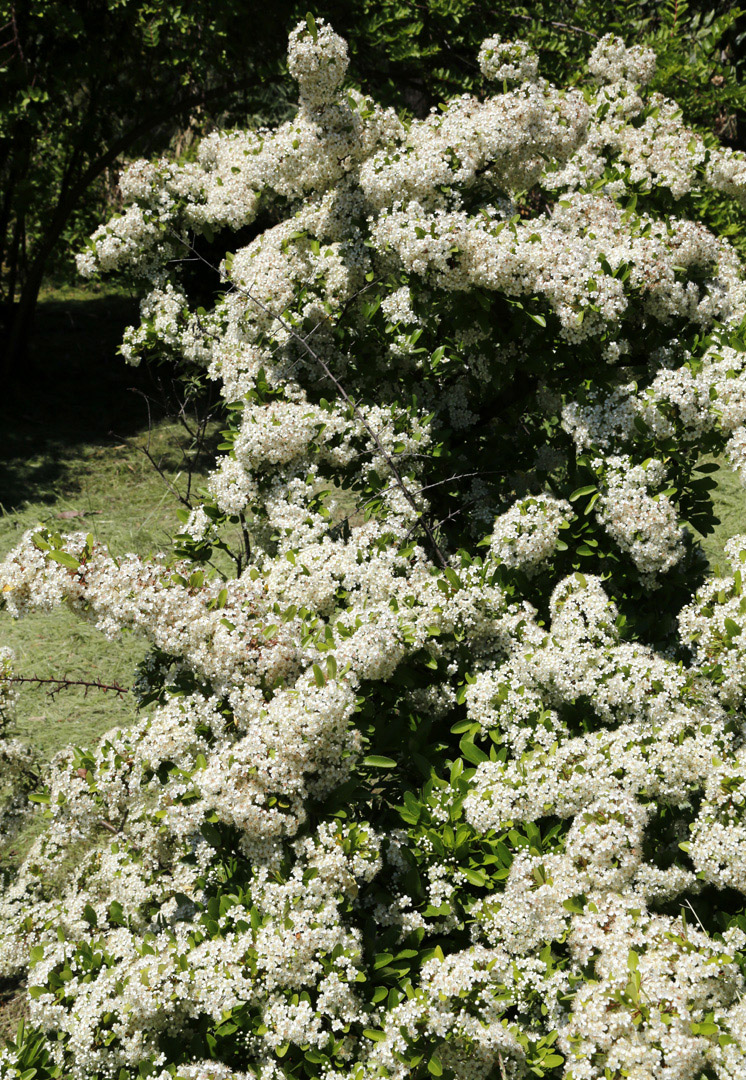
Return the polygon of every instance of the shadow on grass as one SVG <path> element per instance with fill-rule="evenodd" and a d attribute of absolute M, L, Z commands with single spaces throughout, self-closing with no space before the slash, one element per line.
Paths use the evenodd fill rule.
<path fill-rule="evenodd" d="M 29 1014 L 28 1001 L 24 982 L 19 978 L 13 979 L 0 979 L 0 1043 L 15 1037 L 17 1032 L 19 1021 L 27 1019 Z"/>
<path fill-rule="evenodd" d="M 18 375 L 15 385 L 0 396 L 0 513 L 17 510 L 27 503 L 53 503 L 61 493 L 72 494 L 78 489 L 77 468 L 78 448 L 88 445 L 112 446 L 148 428 L 148 413 L 145 401 L 133 388 L 158 400 L 159 390 L 147 367 L 129 367 L 117 352 L 125 326 L 139 321 L 137 301 L 120 293 L 98 293 L 76 289 L 71 295 L 53 293 L 40 301 L 28 364 Z M 164 407 L 152 410 L 153 422 L 164 417 Z"/>

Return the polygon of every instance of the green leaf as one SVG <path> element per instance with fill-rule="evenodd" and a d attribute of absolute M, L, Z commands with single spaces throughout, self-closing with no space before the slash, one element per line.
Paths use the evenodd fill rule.
<path fill-rule="evenodd" d="M 80 565 L 79 560 L 69 553 L 61 550 L 52 550 L 47 552 L 45 557 L 60 564 L 69 569 L 77 570 Z"/>
<path fill-rule="evenodd" d="M 489 760 L 488 756 L 482 749 L 478 747 L 466 736 L 460 740 L 459 747 L 464 758 L 473 765 L 478 765 L 485 761 Z"/>
<path fill-rule="evenodd" d="M 458 734 L 473 729 L 475 732 L 479 730 L 479 725 L 469 719 L 464 719 L 454 724 L 450 729 L 451 733 Z"/>
<path fill-rule="evenodd" d="M 585 909 L 585 897 L 581 895 L 582 896 L 573 897 L 563 901 L 563 906 L 568 912 L 573 913 L 582 914 Z"/>
<path fill-rule="evenodd" d="M 306 23 L 314 43 L 316 43 L 318 39 L 318 28 L 314 17 L 311 12 L 306 12 Z"/>
<path fill-rule="evenodd" d="M 487 879 L 485 872 L 481 870 L 475 870 L 468 867 L 464 867 L 463 872 L 469 883 L 477 887 L 484 887 L 486 883 Z"/>
<path fill-rule="evenodd" d="M 382 952 L 384 953 L 377 954 L 374 959 L 374 969 L 378 970 L 386 967 L 394 960 L 394 956 L 389 952 Z"/>
<path fill-rule="evenodd" d="M 326 686 L 326 679 L 320 666 L 314 663 L 312 669 L 315 683 L 320 688 Z"/>
<path fill-rule="evenodd" d="M 584 510 L 584 514 L 585 516 L 589 515 L 594 506 L 597 501 L 601 496 L 600 492 L 596 491 L 591 497 Z"/>
<path fill-rule="evenodd" d="M 421 815 L 422 809 L 422 805 L 414 794 L 410 791 L 406 791 L 404 794 L 404 803 L 406 810 L 413 820 L 409 823 L 416 824 Z"/>
<path fill-rule="evenodd" d="M 117 925 L 121 926 L 125 924 L 124 912 L 121 904 L 117 901 L 112 901 L 109 906 L 107 914 L 108 921 L 113 925 Z"/>
<path fill-rule="evenodd" d="M 513 861 L 513 857 L 508 847 L 501 841 L 497 841 L 493 846 L 500 860 L 505 867 L 510 867 Z"/>
<path fill-rule="evenodd" d="M 569 497 L 569 501 L 575 501 L 583 496 L 593 494 L 598 490 L 596 485 L 589 485 L 576 489 Z"/>
<path fill-rule="evenodd" d="M 439 1052 L 437 1049 L 431 1057 L 428 1062 L 427 1068 L 431 1075 L 438 1077 L 442 1076 L 443 1071 L 443 1067 L 439 1057 Z"/>
<path fill-rule="evenodd" d="M 444 576 L 455 591 L 461 588 L 462 584 L 454 569 L 450 567 L 446 567 L 443 572 Z"/>
<path fill-rule="evenodd" d="M 369 755 L 364 758 L 362 764 L 369 766 L 380 768 L 395 768 L 397 764 L 396 761 L 388 757 L 380 755 Z"/>

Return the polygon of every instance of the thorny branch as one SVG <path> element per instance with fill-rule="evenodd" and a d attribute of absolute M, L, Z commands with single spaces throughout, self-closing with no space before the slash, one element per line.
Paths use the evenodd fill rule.
<path fill-rule="evenodd" d="M 510 17 L 524 21 L 537 22 L 542 24 L 569 31 L 573 33 L 587 36 L 596 40 L 600 39 L 598 34 L 585 28 L 559 20 L 548 19 L 532 15 L 511 12 Z"/>
<path fill-rule="evenodd" d="M 99 819 L 99 825 L 115 836 L 122 833 L 126 824 L 129 813 L 129 807 L 126 807 L 123 814 L 122 819 L 119 825 L 115 825 L 107 819 Z"/>
<path fill-rule="evenodd" d="M 17 676 L 11 676 L 3 681 L 13 684 L 24 684 L 49 685 L 53 688 L 48 691 L 49 696 L 53 697 L 64 689 L 76 686 L 84 687 L 86 695 L 90 689 L 97 689 L 105 692 L 110 691 L 114 692 L 119 696 L 123 696 L 131 691 L 117 683 L 106 684 L 99 680 L 82 680 L 63 677 Z"/>
<path fill-rule="evenodd" d="M 187 475 L 186 501 L 191 501 L 191 491 L 196 464 L 205 447 L 207 435 L 208 426 L 216 411 L 215 402 L 210 391 L 204 410 L 195 408 L 193 417 L 187 413 L 187 398 L 176 389 L 176 381 L 172 378 L 170 392 L 162 380 L 157 378 L 158 389 L 170 409 L 169 397 L 176 407 L 175 417 L 193 441 L 188 452 L 182 443 L 179 447 Z"/>
<path fill-rule="evenodd" d="M 175 417 L 193 441 L 188 451 L 183 444 L 179 445 L 187 478 L 186 493 L 182 495 L 168 477 L 160 462 L 156 460 L 151 450 L 151 444 L 153 425 L 150 396 L 138 388 L 130 387 L 131 392 L 138 394 L 146 403 L 148 418 L 148 432 L 146 445 L 142 446 L 123 436 L 110 431 L 110 434 L 131 448 L 143 453 L 165 484 L 169 492 L 188 509 L 192 508 L 191 493 L 196 463 L 203 451 L 207 440 L 207 429 L 215 410 L 213 404 L 208 404 L 206 411 L 202 415 L 196 414 L 193 420 L 187 414 L 185 401 L 177 397 Z M 159 381 L 159 388 L 167 402 L 167 392 Z"/>

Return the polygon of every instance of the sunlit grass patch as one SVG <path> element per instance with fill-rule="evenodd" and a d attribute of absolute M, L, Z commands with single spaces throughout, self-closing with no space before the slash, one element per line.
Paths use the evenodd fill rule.
<path fill-rule="evenodd" d="M 0 408 L 0 557 L 11 551 L 26 531 L 40 525 L 57 532 L 89 532 L 118 556 L 130 552 L 144 556 L 170 550 L 170 539 L 179 526 L 177 511 L 191 481 L 192 492 L 204 482 L 217 437 L 217 423 L 211 426 L 203 453 L 195 459 L 187 432 L 158 405 L 158 389 L 143 371 L 128 369 L 115 351 L 125 325 L 137 317 L 137 305 L 120 292 L 102 293 L 67 289 L 50 294 L 40 303 L 39 322 L 27 383 L 22 379 L 14 400 L 6 399 Z M 0 613 L 0 643 L 15 649 L 17 675 L 130 686 L 135 667 L 147 650 L 147 642 L 130 633 L 110 642 L 96 628 L 63 608 L 14 620 Z M 68 744 L 91 745 L 109 728 L 130 724 L 136 714 L 133 696 L 78 685 L 55 692 L 54 684 L 21 684 L 14 733 L 32 743 L 46 760 Z"/>
<path fill-rule="evenodd" d="M 714 509 L 719 522 L 707 537 L 700 537 L 700 541 L 709 563 L 713 574 L 727 574 L 729 569 L 724 553 L 725 542 L 733 536 L 746 531 L 746 490 L 737 476 L 724 461 L 719 461 L 720 469 L 713 475 L 718 487 L 712 493 Z"/>

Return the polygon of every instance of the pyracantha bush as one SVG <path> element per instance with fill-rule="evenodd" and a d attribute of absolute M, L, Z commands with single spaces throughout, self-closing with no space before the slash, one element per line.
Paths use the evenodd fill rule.
<path fill-rule="evenodd" d="M 644 91 L 655 57 L 607 37 L 594 49 L 584 90 L 549 86 L 525 44 L 490 39 L 480 53 L 485 93 L 451 99 L 421 121 L 405 121 L 344 85 L 347 49 L 329 26 L 309 20 L 291 33 L 289 66 L 301 89 L 297 116 L 274 130 L 221 132 L 204 139 L 194 161 L 135 162 L 123 176 L 124 213 L 97 231 L 79 263 L 84 274 L 126 269 L 149 283 L 140 325 L 125 335 L 126 359 L 167 358 L 220 384 L 226 408 L 224 443 L 202 500 L 185 519 L 172 557 L 114 557 L 91 537 L 30 533 L 0 567 L 0 595 L 11 616 L 64 603 L 112 636 L 129 627 L 153 643 L 135 686 L 144 707 L 132 726 L 56 756 L 34 792 L 47 826 L 1 895 L 0 974 L 28 973 L 30 1028 L 3 1052 L 0 1076 L 183 1080 L 378 1080 L 562 1078 L 576 1080 L 742 1079 L 746 1057 L 746 599 L 742 579 L 746 537 L 730 542 L 731 576 L 712 579 L 689 526 L 706 532 L 712 521 L 707 455 L 725 453 L 746 474 L 746 279 L 733 247 L 697 222 L 697 203 L 711 188 L 746 199 L 746 160 L 687 129 L 674 103 Z M 232 577 L 211 565 L 238 531 L 246 534 Z"/>

